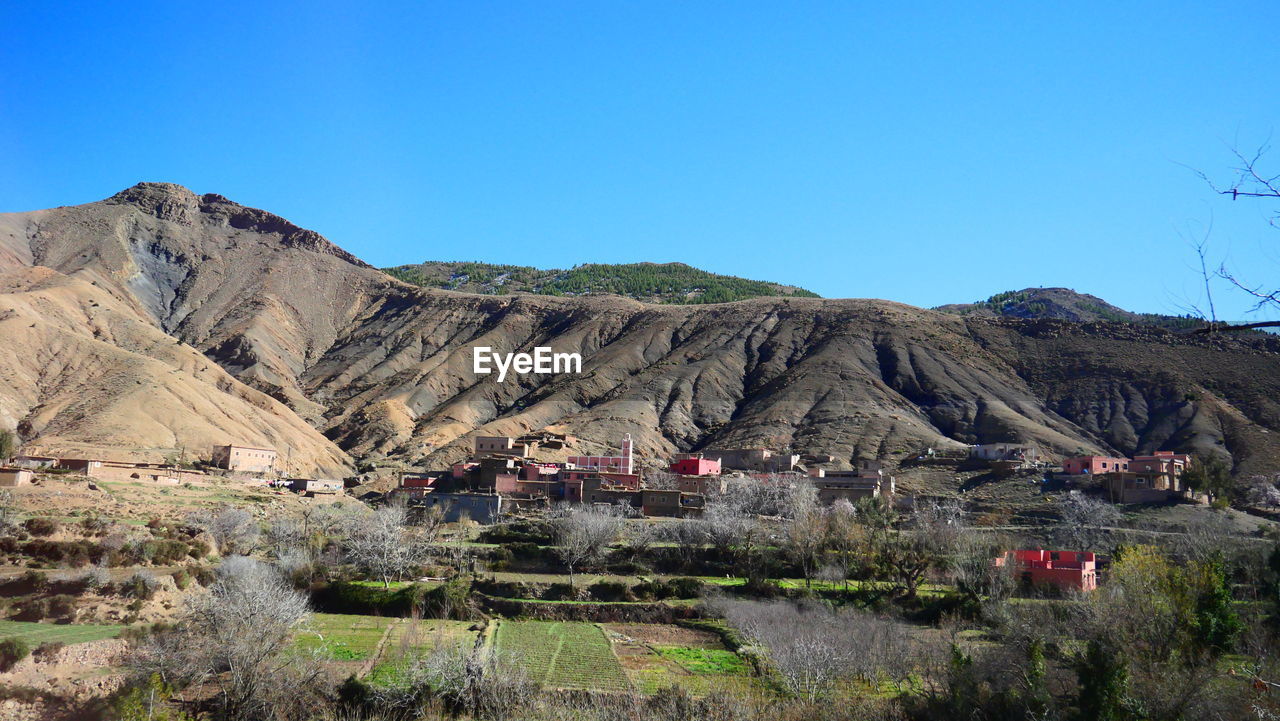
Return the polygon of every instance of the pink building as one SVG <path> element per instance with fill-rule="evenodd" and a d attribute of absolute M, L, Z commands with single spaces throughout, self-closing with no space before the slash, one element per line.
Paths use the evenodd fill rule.
<path fill-rule="evenodd" d="M 404 473 L 401 477 L 400 488 L 411 488 L 426 489 L 434 487 L 437 480 L 437 476 L 421 473 Z"/>
<path fill-rule="evenodd" d="M 708 459 L 699 454 L 680 457 L 669 465 L 669 471 L 674 474 L 692 476 L 716 475 L 721 473 L 721 462 L 717 459 Z"/>
<path fill-rule="evenodd" d="M 622 440 L 621 455 L 617 456 L 570 456 L 567 460 L 569 465 L 584 469 L 606 471 L 628 475 L 634 473 L 632 442 L 630 434 L 626 434 Z"/>
<path fill-rule="evenodd" d="M 1088 455 L 1084 456 L 1069 458 L 1063 461 L 1064 473 L 1071 475 L 1108 473 L 1129 470 L 1129 460 L 1125 458 Z"/>
<path fill-rule="evenodd" d="M 1097 587 L 1096 556 L 1093 552 L 1049 551 L 1038 549 L 1009 551 L 993 560 L 996 566 L 1013 565 L 1023 582 L 1033 586 L 1048 585 L 1064 590 L 1090 591 Z"/>

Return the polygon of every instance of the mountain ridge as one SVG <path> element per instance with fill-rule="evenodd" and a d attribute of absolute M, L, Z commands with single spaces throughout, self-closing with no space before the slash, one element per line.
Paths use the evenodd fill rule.
<path fill-rule="evenodd" d="M 43 272 L 66 288 L 58 301 L 76 311 L 48 317 L 20 291 L 0 291 L 14 325 L 37 329 L 26 352 L 3 360 L 21 371 L 0 394 L 0 425 L 21 426 L 28 440 L 160 449 L 232 441 L 288 445 L 301 472 L 347 473 L 358 459 L 388 459 L 434 468 L 466 456 L 472 435 L 564 431 L 582 439 L 572 452 L 602 452 L 630 432 L 643 459 L 701 448 L 753 445 L 835 456 L 838 464 L 918 449 L 1007 440 L 1034 442 L 1055 453 L 1128 453 L 1170 448 L 1231 455 L 1238 473 L 1261 471 L 1280 463 L 1280 339 L 1195 336 L 1139 324 L 957 315 L 881 300 L 762 297 L 720 304 L 648 304 L 616 296 L 481 295 L 417 287 L 393 279 L 322 238 L 269 214 L 174 186 L 149 185 L 96 203 L 0 216 L 0 262 L 16 289 Z M 123 349 L 138 359 L 112 361 L 116 374 L 159 389 L 164 373 L 188 386 L 182 393 L 155 395 L 154 407 L 118 407 L 115 391 L 101 398 L 102 413 L 118 413 L 117 430 L 68 409 L 76 387 L 93 389 L 96 375 L 75 384 L 40 378 L 41 357 L 82 359 L 89 341 Z M 502 383 L 471 373 L 471 348 L 482 344 L 505 353 L 540 345 L 583 353 L 582 375 L 520 376 Z M 87 309 L 110 300 L 114 326 L 104 327 Z M 72 347 L 56 340 L 67 333 L 78 340 Z M 232 425 L 224 405 L 245 419 Z"/>

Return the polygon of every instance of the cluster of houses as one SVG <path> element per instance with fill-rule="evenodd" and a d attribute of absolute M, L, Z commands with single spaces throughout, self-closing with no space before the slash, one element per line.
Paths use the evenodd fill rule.
<path fill-rule="evenodd" d="M 206 471 L 174 464 L 120 461 L 35 455 L 19 455 L 0 466 L 0 487 L 15 487 L 32 483 L 37 472 L 69 473 L 85 476 L 94 480 L 121 481 L 145 481 L 154 483 L 176 485 L 205 479 L 210 475 Z M 232 477 L 251 478 L 272 477 L 268 485 L 285 488 L 310 496 L 342 494 L 345 484 L 340 480 L 277 477 L 277 452 L 273 449 L 234 445 L 213 446 L 210 467 L 227 471 Z"/>
<path fill-rule="evenodd" d="M 1097 456 L 1081 456 L 1065 459 L 1062 464 L 1064 476 L 1087 476 L 1102 482 L 1106 488 L 1112 501 L 1118 503 L 1156 503 L 1178 498 L 1197 500 L 1196 492 L 1184 483 L 1183 475 L 1193 462 L 1191 455 L 1165 451 L 1158 451 L 1147 455 L 1137 455 L 1132 458 Z"/>
<path fill-rule="evenodd" d="M 1035 446 L 1015 443 L 997 443 L 971 446 L 968 453 L 970 459 L 981 461 L 998 473 L 1028 469 L 1051 470 L 1062 468 L 1053 474 L 1065 480 L 1088 480 L 1101 483 L 1107 491 L 1112 502 L 1125 504 L 1158 503 L 1176 499 L 1203 500 L 1183 482 L 1183 476 L 1194 460 L 1189 454 L 1165 451 L 1136 455 L 1132 458 L 1090 455 L 1065 458 L 1060 464 L 1049 463 Z"/>
<path fill-rule="evenodd" d="M 625 506 L 647 517 L 696 517 L 702 514 L 708 496 L 723 492 L 728 477 L 752 478 L 764 483 L 792 483 L 807 478 L 813 482 L 822 501 L 830 503 L 842 498 L 850 500 L 893 495 L 894 481 L 877 461 L 864 461 L 853 471 L 832 471 L 816 466 L 806 472 L 800 465 L 800 455 L 778 454 L 764 448 L 722 449 L 676 455 L 663 469 L 646 473 L 637 466 L 630 434 L 623 437 L 617 454 L 567 456 L 565 462 L 544 462 L 532 457 L 540 447 L 564 448 L 575 440 L 563 435 L 544 434 L 520 437 L 484 436 L 475 438 L 471 457 L 442 473 L 405 473 L 395 493 L 407 495 L 415 505 L 441 508 L 447 521 L 464 517 L 481 522 L 492 522 L 509 509 L 546 507 L 556 502 Z"/>

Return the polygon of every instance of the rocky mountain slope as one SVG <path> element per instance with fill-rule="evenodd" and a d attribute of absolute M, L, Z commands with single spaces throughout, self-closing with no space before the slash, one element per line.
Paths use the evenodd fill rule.
<path fill-rule="evenodd" d="M 525 266 L 428 261 L 423 263 L 383 269 L 391 276 L 414 285 L 490 295 L 521 293 L 560 296 L 573 296 L 613 294 L 651 303 L 694 304 L 728 302 L 766 296 L 819 297 L 810 291 L 792 286 L 715 274 L 680 263 L 584 264 L 568 270 L 556 269 L 546 270 Z"/>
<path fill-rule="evenodd" d="M 322 238 L 267 213 L 167 184 L 141 184 L 95 204 L 0 216 L 0 265 L 8 279 L 0 292 L 0 324 L 20 341 L 0 352 L 0 425 L 19 425 L 36 444 L 134 448 L 151 452 L 230 441 L 286 445 L 297 463 L 325 469 L 383 456 L 433 466 L 465 456 L 471 435 L 556 430 L 580 437 L 576 452 L 602 452 L 629 431 L 642 454 L 656 458 L 681 450 L 754 444 L 833 454 L 842 461 L 932 446 L 1024 439 L 1064 454 L 1080 450 L 1130 453 L 1172 447 L 1233 454 L 1238 473 L 1272 470 L 1280 460 L 1280 339 L 1192 336 L 1143 325 L 954 315 L 883 301 L 771 297 L 714 305 L 653 305 L 617 297 L 490 296 L 414 287 L 371 268 Z M 582 374 L 516 376 L 503 383 L 471 372 L 474 345 L 506 352 L 541 346 L 583 354 Z"/>

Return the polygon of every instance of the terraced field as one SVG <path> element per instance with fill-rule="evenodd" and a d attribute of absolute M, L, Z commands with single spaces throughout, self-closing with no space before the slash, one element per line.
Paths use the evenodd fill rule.
<path fill-rule="evenodd" d="M 66 644 L 82 643 L 117 637 L 126 626 L 109 625 L 46 624 L 42 623 L 9 621 L 0 621 L 0 639 L 17 638 L 24 640 L 33 647 L 46 642 L 58 642 Z"/>
<path fill-rule="evenodd" d="M 666 687 L 677 686 L 694 695 L 701 696 L 716 692 L 728 692 L 758 694 L 766 691 L 746 660 L 726 648 L 717 636 L 709 632 L 662 624 L 606 624 L 605 628 L 613 643 L 613 649 L 633 686 L 642 693 L 650 694 Z"/>
<path fill-rule="evenodd" d="M 297 645 L 301 650 L 317 652 L 320 657 L 334 661 L 361 661 L 371 658 L 388 626 L 399 620 L 380 617 L 352 615 L 316 613 L 298 635 Z"/>
<path fill-rule="evenodd" d="M 380 657 L 365 679 L 374 685 L 393 685 L 415 658 L 444 646 L 454 646 L 470 649 L 474 646 L 477 633 L 470 630 L 471 622 L 430 619 L 417 620 L 405 619 L 394 626 Z"/>
<path fill-rule="evenodd" d="M 499 651 L 512 654 L 530 676 L 547 688 L 617 691 L 630 689 L 630 683 L 607 638 L 601 628 L 592 623 L 535 621 L 504 621 L 500 622 L 494 640 Z"/>

